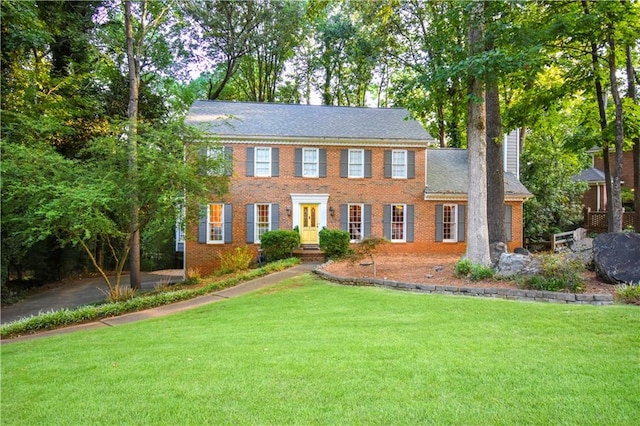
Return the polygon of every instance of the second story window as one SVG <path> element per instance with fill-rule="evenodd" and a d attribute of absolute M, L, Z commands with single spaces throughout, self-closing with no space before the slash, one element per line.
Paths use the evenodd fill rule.
<path fill-rule="evenodd" d="M 407 179 L 407 150 L 392 150 L 392 178 L 401 179 Z"/>
<path fill-rule="evenodd" d="M 350 149 L 348 155 L 348 177 L 353 178 L 360 178 L 364 177 L 364 150 L 360 150 Z"/>
<path fill-rule="evenodd" d="M 312 148 L 304 148 L 302 151 L 302 165 L 303 177 L 319 177 L 319 153 L 318 149 Z"/>
<path fill-rule="evenodd" d="M 267 177 L 271 176 L 271 148 L 266 148 L 256 147 L 255 150 L 255 176 L 262 177 Z"/>

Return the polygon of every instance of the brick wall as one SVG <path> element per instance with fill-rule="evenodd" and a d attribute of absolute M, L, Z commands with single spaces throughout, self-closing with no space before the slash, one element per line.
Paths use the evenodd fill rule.
<path fill-rule="evenodd" d="M 278 203 L 280 208 L 280 229 L 293 229 L 294 214 L 288 215 L 286 210 L 293 208 L 291 194 L 328 194 L 325 218 L 327 227 L 335 229 L 340 228 L 340 205 L 352 203 L 370 204 L 372 212 L 371 232 L 373 236 L 383 236 L 383 204 L 406 204 L 414 206 L 414 243 L 393 243 L 385 245 L 384 251 L 399 253 L 450 253 L 463 254 L 467 248 L 465 242 L 445 243 L 435 241 L 435 207 L 443 201 L 424 201 L 425 175 L 425 148 L 407 148 L 415 152 L 415 179 L 392 179 L 384 177 L 384 151 L 393 149 L 389 147 L 339 147 L 321 146 L 327 150 L 327 176 L 320 178 L 308 178 L 294 177 L 294 145 L 268 145 L 279 148 L 279 177 L 247 177 L 245 167 L 247 146 L 267 146 L 235 144 L 233 148 L 233 175 L 229 193 L 221 200 L 212 198 L 210 202 L 224 202 L 233 204 L 233 244 L 197 244 L 197 225 L 189 226 L 186 256 L 187 269 L 198 269 L 203 276 L 210 273 L 218 266 L 220 253 L 246 243 L 245 214 L 247 204 L 258 203 Z M 349 148 L 370 149 L 372 156 L 372 177 L 353 179 L 340 177 L 340 151 Z M 512 202 L 513 225 L 513 242 L 509 244 L 511 249 L 522 246 L 522 202 Z M 334 216 L 329 213 L 329 207 L 333 208 Z M 258 245 L 252 244 L 257 253 Z"/>

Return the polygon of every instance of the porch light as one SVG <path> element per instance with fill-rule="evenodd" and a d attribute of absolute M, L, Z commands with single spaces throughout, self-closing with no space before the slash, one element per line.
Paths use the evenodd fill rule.
<path fill-rule="evenodd" d="M 329 212 L 331 217 L 334 217 L 335 211 L 333 206 L 330 206 L 329 208 Z"/>
<path fill-rule="evenodd" d="M 291 215 L 291 209 L 290 207 L 286 207 L 286 213 L 289 218 Z"/>

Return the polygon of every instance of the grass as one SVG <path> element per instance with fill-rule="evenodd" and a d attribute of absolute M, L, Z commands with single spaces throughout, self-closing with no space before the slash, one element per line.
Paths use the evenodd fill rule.
<path fill-rule="evenodd" d="M 2 424 L 21 425 L 56 424 L 306 424 L 582 424 L 636 424 L 640 411 L 640 310 L 630 306 L 575 306 L 407 293 L 377 288 L 345 287 L 327 283 L 308 274 L 261 291 L 174 315 L 107 329 L 93 330 L 2 345 Z"/>

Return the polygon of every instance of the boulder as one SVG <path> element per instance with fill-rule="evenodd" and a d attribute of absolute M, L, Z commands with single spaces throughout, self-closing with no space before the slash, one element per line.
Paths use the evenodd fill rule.
<path fill-rule="evenodd" d="M 566 258 L 570 261 L 574 260 L 578 260 L 585 265 L 586 269 L 591 269 L 593 264 L 594 253 L 593 252 L 593 238 L 585 238 L 575 242 L 570 245 L 570 252 L 567 253 Z"/>
<path fill-rule="evenodd" d="M 491 243 L 490 246 L 490 258 L 493 266 L 496 266 L 499 262 L 500 258 L 503 253 L 507 253 L 508 249 L 507 245 L 505 243 L 501 242 L 496 242 L 498 243 Z"/>
<path fill-rule="evenodd" d="M 528 250 L 524 248 L 520 247 L 519 247 L 514 250 L 514 252 L 515 254 L 528 255 L 530 256 L 532 253 Z"/>
<path fill-rule="evenodd" d="M 502 277 L 510 277 L 520 275 L 534 275 L 539 269 L 539 261 L 530 255 L 522 254 L 515 254 L 503 253 L 500 257 L 496 270 L 496 275 Z"/>
<path fill-rule="evenodd" d="M 640 234 L 634 233 L 609 233 L 598 235 L 593 242 L 594 264 L 595 270 L 598 277 L 605 282 L 613 284 L 620 283 L 640 283 Z"/>

